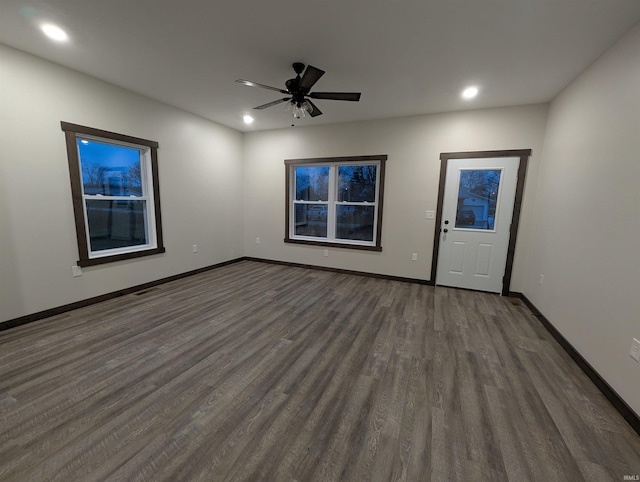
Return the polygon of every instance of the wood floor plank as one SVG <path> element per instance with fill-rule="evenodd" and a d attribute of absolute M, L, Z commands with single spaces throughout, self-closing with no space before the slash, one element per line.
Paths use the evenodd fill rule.
<path fill-rule="evenodd" d="M 41 481 L 319 481 L 395 480 L 400 481 L 620 480 L 640 473 L 640 439 L 521 302 L 496 295 L 250 261 L 244 261 L 1 332 L 0 340 L 0 481 Z"/>

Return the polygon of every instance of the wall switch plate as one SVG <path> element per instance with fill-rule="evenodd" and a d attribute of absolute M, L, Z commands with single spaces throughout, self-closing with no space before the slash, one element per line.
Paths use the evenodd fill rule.
<path fill-rule="evenodd" d="M 427 209 L 425 218 L 428 219 L 435 219 L 435 211 L 428 210 Z"/>
<path fill-rule="evenodd" d="M 542 286 L 543 286 L 544 280 L 544 275 L 540 274 L 539 281 L 539 285 Z"/>
<path fill-rule="evenodd" d="M 640 362 L 640 340 L 633 338 L 632 345 L 630 353 L 630 355 L 635 361 Z"/>
<path fill-rule="evenodd" d="M 323 256 L 326 257 L 330 256 L 329 255 L 329 253 L 328 249 L 325 249 L 323 252 Z"/>
<path fill-rule="evenodd" d="M 197 253 L 198 251 L 198 245 L 194 244 L 192 248 L 193 253 Z"/>
<path fill-rule="evenodd" d="M 256 237 L 256 241 L 255 239 L 256 244 L 260 244 L 261 240 L 260 241 L 260 237 Z"/>
<path fill-rule="evenodd" d="M 417 261 L 418 257 L 418 254 L 416 253 L 412 253 L 412 261 Z"/>
<path fill-rule="evenodd" d="M 82 276 L 82 271 L 80 266 L 79 266 L 76 265 L 71 267 L 73 277 L 78 277 Z"/>

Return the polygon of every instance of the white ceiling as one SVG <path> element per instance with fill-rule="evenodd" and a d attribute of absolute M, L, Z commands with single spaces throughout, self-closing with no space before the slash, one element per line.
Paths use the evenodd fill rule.
<path fill-rule="evenodd" d="M 298 126 L 392 117 L 459 110 L 548 102 L 640 19 L 640 0 L 315 0 L 236 0 L 230 1 L 178 0 L 35 0 L 0 0 L 0 42 L 156 99 L 241 131 L 286 127 L 292 122 L 279 105 L 258 112 L 251 108 L 283 97 L 279 93 L 233 83 L 239 77 L 284 89 L 285 80 L 294 76 L 291 63 L 298 60 L 327 71 L 312 91 L 361 91 L 360 103 L 319 100 L 315 102 L 325 115 L 297 121 Z M 45 38 L 37 28 L 42 21 L 54 22 L 67 31 L 71 39 L 65 44 L 56 44 Z M 480 87 L 480 95 L 473 101 L 461 101 L 459 92 L 470 83 Z M 246 112 L 254 116 L 255 123 L 247 127 L 241 119 Z"/>

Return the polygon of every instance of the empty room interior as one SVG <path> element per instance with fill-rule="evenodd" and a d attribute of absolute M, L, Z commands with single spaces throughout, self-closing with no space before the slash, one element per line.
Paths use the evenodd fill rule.
<path fill-rule="evenodd" d="M 206 481 L 497 480 L 640 480 L 640 6 L 638 0 L 508 2 L 492 0 L 269 2 L 104 2 L 3 0 L 0 9 L 0 475 L 2 481 L 89 480 Z"/>

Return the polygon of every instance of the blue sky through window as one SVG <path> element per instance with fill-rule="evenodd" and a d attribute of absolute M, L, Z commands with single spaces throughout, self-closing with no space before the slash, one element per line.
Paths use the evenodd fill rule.
<path fill-rule="evenodd" d="M 328 201 L 329 166 L 314 166 L 312 167 L 296 167 L 295 171 L 296 181 L 296 200 L 317 201 Z"/>
<path fill-rule="evenodd" d="M 142 196 L 142 187 L 140 153 L 138 149 L 104 143 L 92 140 L 78 139 L 77 143 L 79 151 L 84 189 L 84 193 L 89 195 L 98 194 L 114 196 Z"/>

